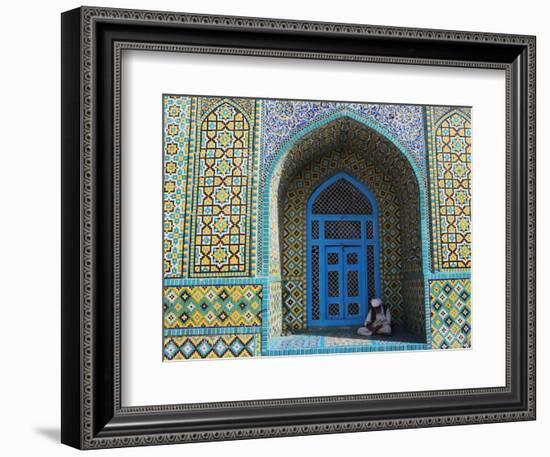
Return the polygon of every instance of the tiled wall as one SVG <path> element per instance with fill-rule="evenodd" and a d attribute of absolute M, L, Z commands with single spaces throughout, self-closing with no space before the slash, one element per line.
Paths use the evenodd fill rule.
<path fill-rule="evenodd" d="M 460 108 L 426 107 L 426 139 L 431 211 L 431 245 L 430 258 L 432 268 L 429 285 L 432 343 L 433 349 L 466 348 L 471 347 L 471 317 L 472 313 L 470 271 L 472 263 L 471 254 L 471 161 L 472 133 L 469 109 Z"/>
<path fill-rule="evenodd" d="M 401 236 L 399 203 L 391 181 L 381 169 L 367 162 L 365 155 L 355 148 L 350 148 L 318 159 L 304 166 L 292 180 L 286 191 L 282 209 L 283 215 L 282 260 L 284 317 L 283 322 L 284 327 L 290 329 L 302 329 L 306 327 L 306 309 L 307 295 L 306 268 L 307 262 L 306 241 L 306 207 L 308 198 L 312 191 L 325 179 L 338 171 L 345 171 L 366 185 L 373 193 L 377 199 L 379 212 L 380 263 L 382 300 L 387 303 L 391 303 L 394 320 L 398 326 L 402 321 L 401 268 Z"/>
<path fill-rule="evenodd" d="M 469 284 L 470 252 L 470 220 L 471 128 L 468 109 L 433 107 L 184 96 L 164 96 L 163 256 L 164 360 L 199 358 L 244 357 L 278 353 L 270 345 L 285 345 L 281 337 L 296 329 L 303 329 L 306 321 L 305 241 L 305 202 L 312 188 L 329 174 L 344 169 L 365 183 L 374 193 L 382 210 L 380 219 L 382 298 L 394 305 L 394 322 L 424 336 L 432 348 L 469 347 L 471 341 Z"/>
<path fill-rule="evenodd" d="M 432 337 L 432 345 L 433 349 L 467 348 L 471 347 L 471 283 L 469 279 L 447 279 L 443 280 L 436 280 L 430 281 L 430 293 L 431 315 Z"/>

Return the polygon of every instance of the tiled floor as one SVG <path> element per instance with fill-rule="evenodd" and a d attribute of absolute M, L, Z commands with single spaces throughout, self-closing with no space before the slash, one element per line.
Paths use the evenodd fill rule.
<path fill-rule="evenodd" d="M 279 355 L 295 355 L 360 352 L 387 351 L 426 350 L 430 347 L 418 337 L 404 331 L 396 330 L 392 336 L 383 336 L 363 337 L 356 335 L 356 329 L 342 328 L 333 328 L 331 329 L 318 329 L 314 332 L 297 334 L 272 338 L 269 342 L 267 348 L 262 351 L 262 355 L 272 356 Z"/>

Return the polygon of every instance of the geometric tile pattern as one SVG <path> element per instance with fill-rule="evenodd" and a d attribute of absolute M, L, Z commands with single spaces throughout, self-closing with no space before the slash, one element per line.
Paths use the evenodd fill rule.
<path fill-rule="evenodd" d="M 430 346 L 420 342 L 431 326 L 431 346 L 437 349 L 471 347 L 471 281 L 463 278 L 471 266 L 470 188 L 471 172 L 471 131 L 469 108 L 432 107 L 355 103 L 164 95 L 163 104 L 163 360 L 249 357 L 253 356 L 423 349 Z M 303 330 L 307 324 L 306 239 L 306 202 L 313 189 L 329 175 L 341 171 L 351 174 L 374 193 L 379 209 L 381 299 L 392 304 L 393 322 L 416 336 L 409 341 L 374 341 L 351 338 L 292 334 L 292 330 Z M 283 147 L 289 154 L 274 168 L 275 161 Z M 289 147 L 286 143 L 304 130 L 308 132 Z M 425 271 L 431 274 L 429 282 L 424 277 Z"/>
<path fill-rule="evenodd" d="M 307 318 L 306 313 L 306 299 L 305 280 L 301 278 L 297 278 L 289 279 L 285 278 L 284 282 L 282 299 L 283 301 L 283 321 L 285 329 L 301 329 L 306 327 Z"/>
<path fill-rule="evenodd" d="M 261 152 L 261 167 L 259 175 L 259 188 L 263 189 L 269 184 L 270 170 L 274 160 L 281 148 L 298 132 L 317 122 L 340 113 L 349 113 L 368 120 L 384 129 L 397 141 L 405 147 L 421 172 L 420 177 L 426 186 L 426 162 L 423 107 L 411 105 L 388 105 L 382 104 L 296 100 L 281 100 L 267 99 L 262 101 Z M 262 240 L 259 238 L 258 265 L 265 265 L 268 261 L 261 248 Z M 258 223 L 260 233 L 268 228 L 263 225 L 265 221 L 261 218 Z M 262 201 L 264 196 L 260 192 L 259 197 L 259 207 L 269 204 Z"/>
<path fill-rule="evenodd" d="M 178 328 L 260 326 L 261 322 L 262 285 L 229 285 L 213 286 L 204 286 L 165 287 L 163 292 L 164 316 L 164 328 Z"/>
<path fill-rule="evenodd" d="M 255 115 L 256 100 L 252 98 L 236 98 L 232 97 L 229 99 L 222 97 L 217 97 L 213 96 L 211 97 L 199 97 L 200 103 L 197 109 L 197 118 L 202 119 L 219 105 L 226 101 L 230 101 L 238 106 L 238 108 L 248 119 L 253 119 Z"/>
<path fill-rule="evenodd" d="M 433 132 L 432 150 L 429 156 L 430 164 L 430 188 L 432 208 L 433 246 L 433 262 L 435 271 L 462 271 L 471 267 L 471 208 L 470 204 L 471 160 L 471 123 L 461 111 L 453 110 L 437 123 Z"/>
<path fill-rule="evenodd" d="M 185 209 L 185 199 L 187 179 L 187 172 L 186 168 L 191 138 L 191 113 L 192 101 L 191 97 L 165 96 L 163 100 L 164 108 L 164 122 L 163 127 L 164 131 L 163 144 L 164 149 L 163 198 L 163 269 L 165 278 L 180 277 L 182 272 L 183 220 Z"/>
<path fill-rule="evenodd" d="M 281 281 L 271 281 L 269 284 L 269 300 L 267 301 L 268 305 L 268 333 L 269 337 L 281 335 L 283 327 L 283 315 L 281 298 L 283 294 L 281 288 Z"/>
<path fill-rule="evenodd" d="M 275 338 L 270 344 L 266 354 L 270 356 L 283 355 L 298 355 L 333 354 L 355 352 L 396 351 L 419 350 L 427 350 L 426 344 L 418 341 L 414 336 L 397 337 L 396 341 L 386 340 L 375 340 L 333 335 L 328 336 L 308 335 L 297 334 L 293 335 Z"/>
<path fill-rule="evenodd" d="M 430 281 L 430 295 L 431 311 L 432 333 L 432 345 L 433 349 L 467 348 L 471 347 L 471 283 L 469 279 L 456 279 L 452 280 L 436 280 Z"/>
<path fill-rule="evenodd" d="M 243 113 L 229 102 L 224 101 L 207 114 L 201 124 L 195 172 L 194 197 L 192 213 L 195 218 L 191 235 L 192 246 L 190 250 L 191 277 L 218 276 L 245 276 L 249 274 L 250 266 L 250 251 L 249 247 L 250 227 L 250 183 L 253 167 L 253 155 L 251 134 L 253 127 Z"/>
<path fill-rule="evenodd" d="M 377 167 L 368 163 L 363 155 L 353 152 L 346 152 L 323 157 L 308 164 L 295 176 L 287 189 L 283 217 L 282 258 L 284 328 L 299 329 L 305 328 L 307 322 L 306 309 L 307 288 L 306 277 L 307 254 L 306 249 L 306 208 L 308 198 L 319 183 L 337 171 L 345 170 L 362 182 L 371 190 L 376 197 L 379 209 L 379 230 L 380 252 L 381 295 L 385 303 L 391 303 L 393 317 L 398 325 L 401 321 L 402 307 L 401 274 L 401 244 L 399 208 L 397 198 L 390 179 Z"/>
<path fill-rule="evenodd" d="M 348 111 L 369 119 L 381 126 L 409 150 L 413 158 L 421 170 L 425 169 L 425 163 L 422 106 L 340 102 L 311 101 L 305 100 L 286 100 L 266 99 L 263 103 L 263 120 L 262 133 L 263 153 L 262 158 L 266 165 L 272 161 L 273 157 L 283 144 L 297 132 L 312 123 L 341 111 Z"/>
<path fill-rule="evenodd" d="M 405 274 L 402 281 L 403 291 L 403 317 L 402 322 L 407 330 L 416 335 L 424 336 L 426 333 L 426 318 L 424 281 L 421 274 L 410 274 Z"/>
<path fill-rule="evenodd" d="M 259 354 L 258 334 L 234 334 L 230 335 L 190 336 L 164 337 L 163 356 L 163 360 L 201 359 L 220 358 L 252 357 Z"/>

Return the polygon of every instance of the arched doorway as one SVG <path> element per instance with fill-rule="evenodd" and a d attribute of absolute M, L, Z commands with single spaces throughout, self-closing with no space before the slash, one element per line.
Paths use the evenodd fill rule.
<path fill-rule="evenodd" d="M 324 327 L 360 325 L 367 315 L 369 300 L 380 295 L 378 220 L 378 207 L 374 195 L 361 183 L 348 174 L 341 172 L 327 179 L 312 192 L 308 200 L 307 217 L 308 301 L 307 318 L 309 327 Z"/>
<path fill-rule="evenodd" d="M 425 341 L 429 334 L 430 322 L 429 300 L 425 292 L 424 272 L 428 271 L 428 261 L 423 248 L 428 237 L 426 222 L 426 195 L 421 175 L 407 151 L 354 113 L 342 113 L 305 129 L 281 149 L 279 158 L 272 165 L 265 197 L 269 202 L 269 226 L 264 233 L 264 240 L 269 249 L 266 260 L 270 279 L 267 312 L 267 338 L 309 331 L 308 306 L 310 292 L 307 263 L 307 203 L 312 191 L 334 175 L 343 172 L 356 179 L 374 195 L 378 206 L 380 254 L 380 299 L 392 305 L 392 323 L 409 333 L 420 336 Z"/>

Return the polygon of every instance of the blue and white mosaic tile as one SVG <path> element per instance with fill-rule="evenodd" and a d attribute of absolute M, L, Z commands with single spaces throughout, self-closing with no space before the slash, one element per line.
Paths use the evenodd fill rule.
<path fill-rule="evenodd" d="M 163 360 L 172 360 L 326 354 L 358 352 L 469 348 L 471 344 L 470 253 L 470 189 L 472 128 L 471 108 L 370 103 L 166 95 L 163 99 L 163 298 Z M 396 233 L 374 242 L 399 244 L 398 249 L 380 249 L 379 262 L 391 276 L 381 296 L 385 301 L 394 301 L 393 315 L 396 332 L 388 338 L 358 338 L 354 327 L 336 335 L 310 326 L 311 313 L 307 307 L 308 270 L 298 245 L 306 245 L 306 203 L 313 188 L 344 167 L 375 195 L 382 214 L 393 216 L 377 218 L 383 233 Z M 390 212 L 379 183 L 385 180 L 395 196 L 395 210 Z M 278 200 L 299 188 L 303 195 L 288 205 L 281 205 Z M 334 167 L 313 160 L 335 160 Z M 360 172 L 370 166 L 377 171 L 368 175 Z M 290 169 L 296 186 L 283 174 Z M 350 150 L 361 157 L 352 161 Z"/>

